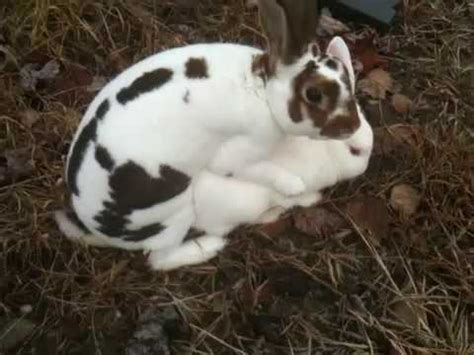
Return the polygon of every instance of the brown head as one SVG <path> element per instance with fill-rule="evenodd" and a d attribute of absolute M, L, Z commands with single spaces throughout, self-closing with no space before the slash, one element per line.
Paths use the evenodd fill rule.
<path fill-rule="evenodd" d="M 259 0 L 260 14 L 260 21 L 268 41 L 268 50 L 254 61 L 254 72 L 265 79 L 267 100 L 275 119 L 283 130 L 289 134 L 306 135 L 315 138 L 345 138 L 353 133 L 360 125 L 356 101 L 354 95 L 354 74 L 349 51 L 343 40 L 337 37 L 332 40 L 325 53 L 321 53 L 315 41 L 315 33 L 318 17 L 317 0 Z"/>

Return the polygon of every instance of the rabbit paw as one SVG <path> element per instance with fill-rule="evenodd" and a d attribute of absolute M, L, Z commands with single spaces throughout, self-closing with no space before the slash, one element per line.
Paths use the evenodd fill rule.
<path fill-rule="evenodd" d="M 274 188 L 280 193 L 286 196 L 293 196 L 298 195 L 304 192 L 306 188 L 305 184 L 301 178 L 297 176 L 286 175 L 280 177 L 275 180 L 274 184 Z"/>

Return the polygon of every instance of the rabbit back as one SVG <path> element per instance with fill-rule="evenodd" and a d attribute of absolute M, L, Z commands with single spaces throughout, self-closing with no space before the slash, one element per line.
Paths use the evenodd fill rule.
<path fill-rule="evenodd" d="M 72 194 L 72 206 L 83 223 L 95 233 L 114 238 L 128 238 L 130 242 L 140 242 L 166 228 L 165 222 L 190 203 L 191 195 L 189 189 L 194 175 L 206 164 L 228 132 L 244 129 L 240 118 L 245 112 L 246 107 L 251 107 L 253 112 L 243 117 L 268 115 L 266 108 L 252 90 L 251 62 L 253 54 L 258 54 L 259 50 L 249 47 L 237 45 L 216 44 L 212 45 L 195 45 L 170 50 L 153 56 L 133 66 L 106 85 L 90 105 L 79 127 L 68 155 L 67 178 Z M 227 102 L 224 112 L 217 104 Z M 139 236 L 133 237 L 134 232 L 142 230 Z"/>

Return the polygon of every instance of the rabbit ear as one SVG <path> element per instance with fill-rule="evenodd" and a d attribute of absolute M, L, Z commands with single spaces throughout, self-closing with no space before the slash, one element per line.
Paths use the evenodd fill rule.
<path fill-rule="evenodd" d="M 290 64 L 303 55 L 308 50 L 308 45 L 315 36 L 315 30 L 317 26 L 318 12 L 317 0 L 258 0 L 260 23 L 264 31 L 267 38 L 270 56 L 270 60 L 275 63 L 279 59 L 285 64 Z"/>
<path fill-rule="evenodd" d="M 355 76 L 351 58 L 350 52 L 346 44 L 342 38 L 336 35 L 330 42 L 326 50 L 326 54 L 333 56 L 341 60 L 347 69 L 352 90 L 354 93 L 355 85 Z"/>

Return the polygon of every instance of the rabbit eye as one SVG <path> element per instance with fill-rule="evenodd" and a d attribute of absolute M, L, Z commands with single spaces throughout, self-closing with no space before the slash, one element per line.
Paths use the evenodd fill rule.
<path fill-rule="evenodd" d="M 321 90 L 316 87 L 310 87 L 305 90 L 304 94 L 306 101 L 307 101 L 312 104 L 319 104 L 321 101 L 323 96 Z"/>

